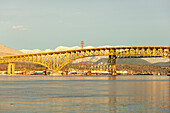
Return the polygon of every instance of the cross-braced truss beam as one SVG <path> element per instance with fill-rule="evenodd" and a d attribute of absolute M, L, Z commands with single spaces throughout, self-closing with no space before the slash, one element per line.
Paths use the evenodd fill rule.
<path fill-rule="evenodd" d="M 111 47 L 93 48 L 83 49 L 71 50 L 63 51 L 51 52 L 47 52 L 31 54 L 16 55 L 10 56 L 1 56 L 0 59 L 0 63 L 5 63 L 24 62 L 28 62 L 40 64 L 55 72 L 60 71 L 64 66 L 73 61 L 77 59 L 86 57 L 95 56 L 104 56 L 113 55 L 128 56 L 126 55 L 133 56 L 137 55 L 148 56 L 158 56 L 163 57 L 170 58 L 170 47 L 168 46 L 155 46 L 157 47 L 149 46 L 130 46 L 126 47 Z"/>

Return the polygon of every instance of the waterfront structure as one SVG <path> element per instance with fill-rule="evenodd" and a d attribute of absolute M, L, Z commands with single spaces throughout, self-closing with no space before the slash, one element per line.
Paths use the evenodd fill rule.
<path fill-rule="evenodd" d="M 95 56 L 109 56 L 108 65 L 108 71 L 114 75 L 118 74 L 116 72 L 116 60 L 117 56 L 141 56 L 139 55 L 145 56 L 149 56 L 147 57 L 153 56 L 157 57 L 155 56 L 170 58 L 170 46 L 129 46 L 125 47 L 106 47 L 96 48 L 80 49 L 72 50 L 48 52 L 39 53 L 31 54 L 16 55 L 6 56 L 1 56 L 0 59 L 0 63 L 9 63 L 8 69 L 8 73 L 10 74 L 14 74 L 15 67 L 14 64 L 16 62 L 28 62 L 40 64 L 46 67 L 54 72 L 58 72 L 59 71 L 65 66 L 71 62 L 77 59 L 86 57 Z"/>

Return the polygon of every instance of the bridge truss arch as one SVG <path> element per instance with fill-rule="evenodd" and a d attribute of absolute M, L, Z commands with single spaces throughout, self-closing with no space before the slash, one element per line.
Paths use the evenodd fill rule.
<path fill-rule="evenodd" d="M 52 52 L 47 52 L 31 54 L 16 55 L 8 56 L 1 56 L 0 59 L 0 63 L 7 63 L 24 62 L 28 62 L 40 64 L 46 67 L 54 72 L 58 72 L 59 71 L 65 66 L 71 62 L 77 59 L 86 57 L 97 56 L 107 56 L 111 55 L 122 56 L 127 55 L 131 56 L 131 55 L 135 56 L 139 55 L 148 56 L 158 56 L 163 57 L 170 58 L 170 47 L 168 46 L 153 46 L 129 46 L 127 47 L 108 47 L 94 48 L 82 49 L 72 50 Z"/>

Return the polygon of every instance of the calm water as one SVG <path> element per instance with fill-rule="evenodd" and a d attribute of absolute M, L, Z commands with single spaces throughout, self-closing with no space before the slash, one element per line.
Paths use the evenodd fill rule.
<path fill-rule="evenodd" d="M 140 113 L 144 112 L 155 113 L 168 113 L 170 110 L 170 77 L 166 76 L 161 77 L 159 76 L 116 76 L 118 77 L 103 76 L 79 77 L 72 76 L 70 77 L 61 77 L 27 76 L 16 76 L 12 77 L 6 76 L 0 76 L 0 113 L 12 113 L 26 113 L 30 112 L 37 113 L 58 112 L 69 113 L 104 113 L 108 112 L 115 113 Z"/>

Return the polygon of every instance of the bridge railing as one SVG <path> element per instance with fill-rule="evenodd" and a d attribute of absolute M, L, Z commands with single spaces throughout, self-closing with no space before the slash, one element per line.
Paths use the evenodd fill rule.
<path fill-rule="evenodd" d="M 138 46 L 132 47 L 129 46 L 125 47 L 109 47 L 95 48 L 81 49 L 73 50 L 48 52 L 39 53 L 29 54 L 18 55 L 6 56 L 1 56 L 0 59 L 0 63 L 20 62 L 28 62 L 37 63 L 45 66 L 52 70 L 57 71 L 61 70 L 64 66 L 73 61 L 77 59 L 86 57 L 95 56 L 105 56 L 109 55 L 128 56 L 136 56 L 140 55 L 145 56 L 156 56 L 169 58 L 170 56 L 170 47 L 168 46 Z"/>

